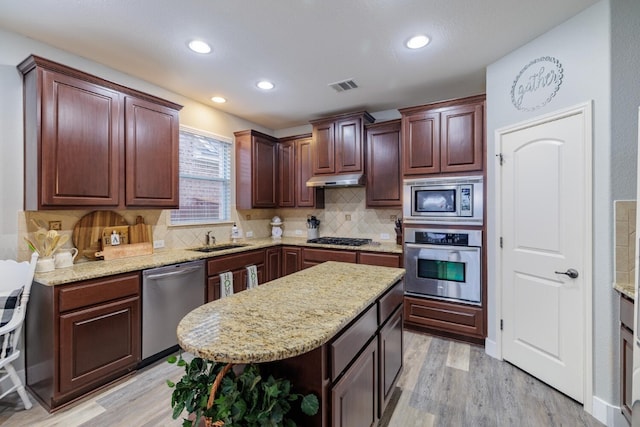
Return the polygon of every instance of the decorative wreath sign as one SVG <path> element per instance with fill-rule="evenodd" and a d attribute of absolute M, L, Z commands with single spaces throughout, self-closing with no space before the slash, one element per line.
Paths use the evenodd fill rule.
<path fill-rule="evenodd" d="M 533 60 L 523 68 L 513 82 L 511 90 L 511 99 L 513 104 L 518 110 L 530 112 L 538 109 L 549 103 L 559 90 L 563 81 L 563 67 L 559 60 L 550 56 L 545 56 Z"/>

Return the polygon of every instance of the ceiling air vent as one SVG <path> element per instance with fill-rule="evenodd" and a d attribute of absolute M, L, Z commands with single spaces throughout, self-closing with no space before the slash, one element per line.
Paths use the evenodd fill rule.
<path fill-rule="evenodd" d="M 358 87 L 354 80 L 350 79 L 349 79 L 347 80 L 346 80 L 330 84 L 328 85 L 332 88 L 337 92 L 341 92 L 354 89 Z"/>

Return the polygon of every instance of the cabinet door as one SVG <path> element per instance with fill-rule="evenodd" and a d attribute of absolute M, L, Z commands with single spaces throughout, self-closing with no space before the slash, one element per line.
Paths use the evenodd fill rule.
<path fill-rule="evenodd" d="M 257 135 L 253 137 L 253 151 L 252 162 L 253 178 L 252 185 L 253 207 L 258 208 L 277 207 L 277 190 L 276 179 L 277 157 L 277 143 L 269 139 Z"/>
<path fill-rule="evenodd" d="M 59 391 L 63 393 L 90 388 L 103 384 L 119 376 L 124 372 L 135 368 L 136 363 L 140 361 L 140 300 L 137 296 L 62 314 L 59 319 L 60 335 L 60 374 Z"/>
<path fill-rule="evenodd" d="M 282 276 L 294 273 L 302 269 L 302 248 L 294 247 L 286 247 L 286 246 L 282 248 Z"/>
<path fill-rule="evenodd" d="M 441 172 L 457 172 L 483 170 L 484 114 L 484 103 L 473 104 L 460 106 L 445 110 L 441 114 L 441 168 Z"/>
<path fill-rule="evenodd" d="M 378 419 L 378 354 L 377 350 L 378 344 L 377 339 L 373 339 L 333 388 L 331 393 L 332 405 L 332 415 L 333 419 L 332 426 L 337 427 L 367 427 L 376 426 Z"/>
<path fill-rule="evenodd" d="M 403 172 L 404 175 L 416 175 L 438 173 L 440 170 L 440 114 L 435 112 L 426 111 L 403 116 L 402 121 Z"/>
<path fill-rule="evenodd" d="M 296 145 L 295 141 L 287 141 L 278 144 L 278 203 L 279 207 L 296 207 L 296 166 L 295 149 Z"/>
<path fill-rule="evenodd" d="M 484 315 L 482 307 L 473 306 L 429 299 L 427 298 L 417 298 L 405 296 L 404 301 L 404 311 L 405 321 L 409 324 L 413 324 L 437 330 L 467 336 L 473 338 L 485 339 L 486 335 L 484 324 Z"/>
<path fill-rule="evenodd" d="M 156 207 L 177 208 L 179 204 L 178 191 L 178 178 L 179 128 L 178 111 L 143 100 L 132 97 L 126 97 L 125 102 L 126 142 L 126 206 Z"/>
<path fill-rule="evenodd" d="M 401 149 L 400 144 L 400 121 L 395 121 L 382 126 L 377 125 L 367 128 L 367 178 L 366 195 L 368 207 L 402 207 L 402 176 L 400 156 Z"/>
<path fill-rule="evenodd" d="M 364 158 L 362 131 L 363 126 L 361 118 L 350 118 L 341 120 L 335 123 L 335 173 L 358 172 L 363 172 Z"/>
<path fill-rule="evenodd" d="M 312 187 L 307 187 L 306 183 L 313 175 L 312 138 L 304 138 L 296 141 L 296 186 L 296 205 L 299 207 L 311 207 L 315 206 L 315 198 L 316 190 Z"/>
<path fill-rule="evenodd" d="M 313 125 L 312 135 L 313 165 L 313 174 L 326 174 L 335 173 L 335 147 L 334 122 L 325 122 L 323 123 L 317 123 Z"/>
<path fill-rule="evenodd" d="M 380 378 L 379 384 L 380 388 L 379 392 L 380 402 L 379 416 L 381 417 L 391 397 L 396 382 L 402 370 L 403 364 L 403 313 L 402 306 L 400 306 L 381 329 L 379 335 Z"/>
<path fill-rule="evenodd" d="M 622 413 L 629 422 L 631 421 L 633 400 L 632 399 L 633 362 L 633 332 L 621 325 L 620 334 L 620 404 Z"/>
<path fill-rule="evenodd" d="M 266 263 L 265 282 L 271 281 L 281 277 L 282 266 L 281 257 L 281 248 L 279 247 L 267 248 L 265 252 Z"/>
<path fill-rule="evenodd" d="M 48 207 L 118 206 L 120 193 L 120 169 L 122 154 L 121 133 L 121 96 L 119 92 L 51 71 L 42 70 L 42 119 L 40 154 L 35 147 L 26 146 L 27 168 L 36 167 L 29 159 L 35 159 L 38 154 L 41 162 L 39 206 Z M 37 191 L 34 182 L 25 182 L 26 193 Z M 34 114 L 24 114 L 28 120 L 37 120 Z M 37 171 L 27 170 L 27 176 L 34 176 Z M 30 127 L 37 127 L 39 123 L 32 123 Z"/>

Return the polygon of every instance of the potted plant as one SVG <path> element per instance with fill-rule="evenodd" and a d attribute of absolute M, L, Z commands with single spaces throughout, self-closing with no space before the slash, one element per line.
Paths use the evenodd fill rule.
<path fill-rule="evenodd" d="M 173 419 L 177 419 L 185 409 L 190 415 L 190 419 L 184 419 L 183 427 L 199 426 L 202 419 L 207 427 L 246 427 L 273 426 L 292 427 L 297 425 L 288 415 L 293 403 L 300 399 L 300 408 L 303 414 L 311 416 L 317 413 L 319 406 L 318 398 L 312 394 L 304 395 L 292 392 L 291 381 L 284 379 L 275 379 L 271 374 L 265 379 L 261 374 L 259 366 L 254 364 L 244 365 L 241 373 L 237 374 L 232 368 L 232 364 L 219 363 L 195 357 L 189 363 L 180 356 L 171 356 L 167 361 L 184 367 L 185 373 L 177 383 L 167 381 L 168 386 L 173 388 L 171 403 L 173 410 Z"/>

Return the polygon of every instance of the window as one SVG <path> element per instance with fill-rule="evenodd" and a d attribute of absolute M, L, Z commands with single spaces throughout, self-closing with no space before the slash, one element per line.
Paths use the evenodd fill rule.
<path fill-rule="evenodd" d="M 181 127 L 180 131 L 179 152 L 179 186 L 180 194 L 179 209 L 171 211 L 171 225 L 204 224 L 230 220 L 231 154 L 232 145 L 230 139 L 211 134 L 198 130 Z"/>

